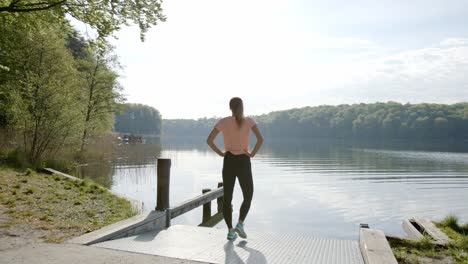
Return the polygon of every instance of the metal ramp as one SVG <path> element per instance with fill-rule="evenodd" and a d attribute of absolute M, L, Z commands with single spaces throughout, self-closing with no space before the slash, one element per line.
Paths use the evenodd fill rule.
<path fill-rule="evenodd" d="M 293 235 L 288 235 L 253 232 L 248 233 L 249 237 L 245 240 L 238 237 L 233 243 L 226 240 L 226 230 L 212 228 L 180 225 L 175 225 L 163 230 L 150 232 L 135 236 L 102 242 L 91 246 L 154 255 L 212 263 L 238 264 L 242 263 L 255 264 L 277 263 L 338 264 L 364 264 L 361 254 L 358 241 L 308 237 Z"/>

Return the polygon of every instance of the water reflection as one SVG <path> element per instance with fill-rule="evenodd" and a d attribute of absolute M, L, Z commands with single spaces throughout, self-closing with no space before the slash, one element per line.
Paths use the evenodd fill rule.
<path fill-rule="evenodd" d="M 254 198 L 246 227 L 257 230 L 347 238 L 357 238 L 359 223 L 368 223 L 373 227 L 381 228 L 390 233 L 401 234 L 400 222 L 404 217 L 425 216 L 438 219 L 452 213 L 459 215 L 463 221 L 468 221 L 468 191 L 468 145 L 443 142 L 426 144 L 426 151 L 422 142 L 373 142 L 281 140 L 266 140 L 264 148 L 252 161 L 255 187 Z M 171 205 L 200 194 L 203 188 L 215 188 L 221 176 L 222 159 L 208 149 L 203 138 L 186 138 L 182 140 L 171 139 L 155 144 L 116 146 L 110 162 L 96 166 L 84 166 L 80 174 L 103 181 L 114 190 L 143 201 L 147 210 L 154 208 L 156 198 L 156 157 L 172 158 L 171 181 Z M 175 223 L 198 225 L 201 220 L 201 210 L 195 210 L 176 219 Z M 241 190 L 237 184 L 233 202 L 236 214 L 242 201 Z M 215 202 L 211 211 L 217 211 Z M 217 226 L 224 229 L 224 222 Z"/>

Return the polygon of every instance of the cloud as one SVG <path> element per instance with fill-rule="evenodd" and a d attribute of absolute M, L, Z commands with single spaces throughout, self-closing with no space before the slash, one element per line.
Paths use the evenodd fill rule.
<path fill-rule="evenodd" d="M 468 70 L 468 40 L 461 38 L 450 38 L 429 47 L 401 52 L 378 58 L 368 62 L 346 66 L 358 70 L 354 72 L 348 80 L 334 87 L 327 92 L 328 97 L 334 97 L 339 101 L 343 102 L 347 101 L 352 102 L 393 101 L 420 103 L 421 102 L 450 103 L 468 101 L 468 78 L 466 74 Z"/>
<path fill-rule="evenodd" d="M 468 45 L 468 38 L 450 38 L 443 40 L 440 44 L 441 47 L 454 46 L 464 46 Z"/>
<path fill-rule="evenodd" d="M 400 26 L 392 28 L 391 33 L 377 29 L 373 23 L 375 17 L 381 17 L 379 26 L 393 26 L 396 15 L 383 12 L 391 7 L 409 12 L 401 15 L 407 23 L 414 26 L 425 20 L 425 30 L 441 24 L 436 21 L 441 16 L 456 15 L 459 9 L 452 6 L 446 10 L 430 7 L 430 12 L 419 12 L 422 1 L 412 5 L 411 12 L 406 9 L 406 4 L 387 1 L 384 5 L 366 1 L 351 11 L 345 2 L 334 1 L 330 4 L 280 1 L 246 1 L 228 2 L 209 0 L 199 2 L 183 1 L 164 2 L 164 8 L 168 21 L 150 29 L 144 43 L 139 42 L 139 29 L 133 26 L 124 28 L 115 35 L 119 38 L 113 41 L 125 71 L 121 80 L 129 101 L 147 104 L 159 108 L 164 118 L 196 118 L 206 116 L 219 116 L 229 114 L 227 103 L 231 96 L 240 96 L 244 98 L 248 114 L 261 114 L 271 111 L 309 105 L 385 101 L 449 103 L 468 100 L 467 77 L 467 46 L 468 40 L 463 32 L 452 34 L 459 37 L 442 37 L 437 31 L 428 38 L 417 30 L 411 32 L 411 39 L 417 39 L 417 44 L 399 36 L 407 31 Z M 346 30 L 336 31 L 330 18 Z M 354 27 L 351 22 L 360 20 L 360 27 Z"/>

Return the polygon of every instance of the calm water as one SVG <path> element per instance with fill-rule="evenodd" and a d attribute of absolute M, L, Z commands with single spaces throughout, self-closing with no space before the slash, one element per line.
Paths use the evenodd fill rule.
<path fill-rule="evenodd" d="M 254 198 L 246 224 L 247 229 L 353 239 L 357 238 L 359 223 L 368 223 L 371 227 L 380 228 L 391 234 L 403 234 L 401 227 L 402 219 L 413 216 L 426 216 L 437 220 L 449 214 L 456 214 L 464 222 L 468 221 L 468 142 L 410 144 L 406 142 L 389 142 L 383 143 L 331 141 L 275 140 L 273 144 L 267 142 L 257 156 L 251 160 L 254 177 Z M 155 208 L 156 192 L 156 157 L 172 158 L 171 181 L 171 206 L 200 194 L 203 188 L 214 188 L 221 179 L 222 159 L 205 146 L 205 139 L 169 140 L 161 144 L 148 142 L 143 145 L 116 145 L 111 162 L 103 164 L 92 164 L 82 167 L 81 175 L 91 177 L 114 190 L 133 198 L 143 201 L 147 210 Z M 201 207 L 173 220 L 177 224 L 198 225 L 201 221 Z M 242 196 L 238 183 L 235 189 L 233 204 L 235 208 L 233 219 L 237 219 Z M 223 229 L 226 225 L 222 222 L 216 226 Z M 216 202 L 211 211 L 216 212 Z"/>

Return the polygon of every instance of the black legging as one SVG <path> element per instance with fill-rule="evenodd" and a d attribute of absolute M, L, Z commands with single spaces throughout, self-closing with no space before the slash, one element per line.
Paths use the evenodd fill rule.
<path fill-rule="evenodd" d="M 223 162 L 223 168 L 222 172 L 224 189 L 223 210 L 224 219 L 229 229 L 232 228 L 232 199 L 236 176 L 239 180 L 240 186 L 241 187 L 244 199 L 240 209 L 240 215 L 239 220 L 244 221 L 250 208 L 253 194 L 253 182 L 252 177 L 250 157 L 245 154 L 235 155 L 230 152 L 226 152 Z"/>

